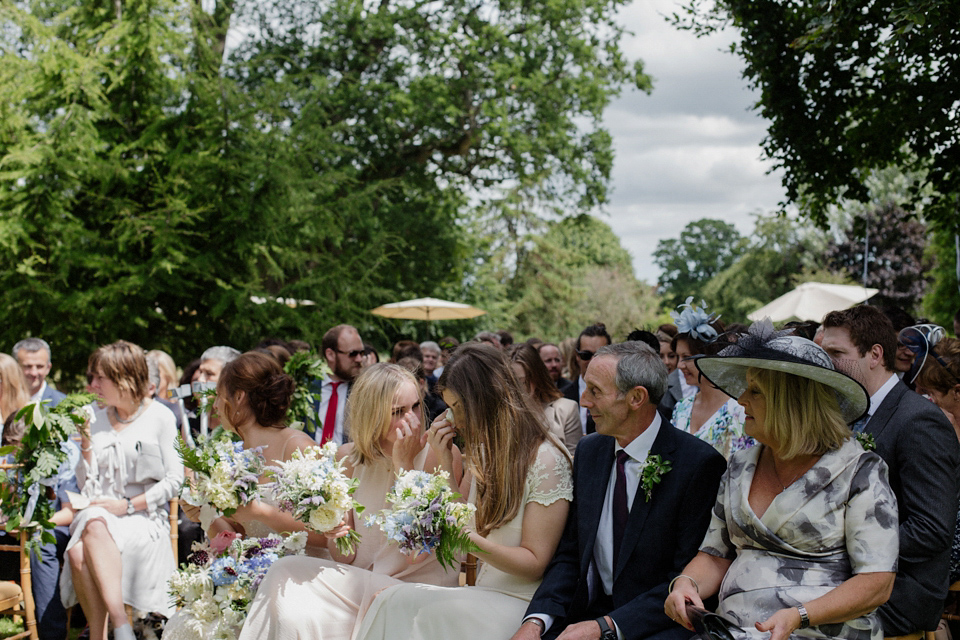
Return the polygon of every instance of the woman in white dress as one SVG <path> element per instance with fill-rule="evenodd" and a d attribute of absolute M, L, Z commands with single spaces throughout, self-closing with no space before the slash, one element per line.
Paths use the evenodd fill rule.
<path fill-rule="evenodd" d="M 82 458 L 77 470 L 77 481 L 83 495 L 91 500 L 89 506 L 77 512 L 70 529 L 71 536 L 66 553 L 68 565 L 61 573 L 61 598 L 67 607 L 79 602 L 90 625 L 91 639 L 106 640 L 108 617 L 116 640 L 133 640 L 134 635 L 123 605 L 147 612 L 171 613 L 166 583 L 175 568 L 169 536 L 168 501 L 177 494 L 183 480 L 183 467 L 174 447 L 177 430 L 173 413 L 148 397 L 148 368 L 143 350 L 130 342 L 120 341 L 98 349 L 90 359 L 91 389 L 100 396 L 105 408 L 97 411 L 81 441 Z"/>
<path fill-rule="evenodd" d="M 444 570 L 433 555 L 405 556 L 376 526 L 368 527 L 364 518 L 351 511 L 340 527 L 329 534 L 329 549 L 334 561 L 297 557 L 283 558 L 271 567 L 259 588 L 240 636 L 240 640 L 283 639 L 304 638 L 350 640 L 357 623 L 377 592 L 389 586 L 403 582 L 420 582 L 442 585 L 456 584 L 458 572 Z M 421 395 L 416 380 L 406 369 L 390 363 L 376 363 L 367 368 L 357 377 L 350 394 L 347 419 L 353 442 L 343 445 L 337 454 L 344 462 L 348 475 L 360 481 L 354 497 L 371 514 L 386 508 L 385 497 L 400 471 L 413 469 L 435 471 L 442 466 L 422 431 Z M 463 476 L 459 451 L 454 447 L 446 450 L 442 465 L 458 488 Z M 338 551 L 334 541 L 354 529 L 362 536 L 354 554 L 343 556 Z"/>
<path fill-rule="evenodd" d="M 560 539 L 572 496 L 572 480 L 569 456 L 562 444 L 546 430 L 541 414 L 524 393 L 501 352 L 490 346 L 472 343 L 461 346 L 451 358 L 437 385 L 454 416 L 452 423 L 440 417 L 431 427 L 431 441 L 442 451 L 456 433 L 463 437 L 468 465 L 476 476 L 476 530 L 469 535 L 479 548 L 482 564 L 474 587 L 443 588 L 426 585 L 397 585 L 379 594 L 364 619 L 356 637 L 366 640 L 445 640 L 449 638 L 509 638 L 517 628 Z"/>
<path fill-rule="evenodd" d="M 510 359 L 514 373 L 521 384 L 521 388 L 528 392 L 533 401 L 542 408 L 548 429 L 564 444 L 571 457 L 573 456 L 578 442 L 583 435 L 578 403 L 564 397 L 550 377 L 549 373 L 537 350 L 529 344 L 522 343 L 511 348 Z"/>

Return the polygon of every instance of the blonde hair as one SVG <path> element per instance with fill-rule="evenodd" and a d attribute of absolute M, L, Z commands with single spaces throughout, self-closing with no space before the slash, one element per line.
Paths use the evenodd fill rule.
<path fill-rule="evenodd" d="M 138 401 L 142 400 L 148 395 L 149 383 L 148 367 L 144 350 L 138 346 L 128 341 L 119 340 L 111 344 L 100 347 L 93 355 L 90 360 L 90 369 L 95 374 L 99 368 L 105 377 L 115 384 L 120 392 Z"/>
<path fill-rule="evenodd" d="M 463 437 L 465 458 L 477 478 L 477 532 L 483 536 L 516 517 L 522 502 L 527 473 L 541 443 L 548 439 L 563 455 L 568 455 L 565 447 L 547 430 L 540 410 L 521 388 L 506 358 L 501 351 L 485 343 L 469 343 L 460 346 L 448 362 L 438 382 L 438 390 L 448 389 L 459 397 L 462 409 L 458 413 L 457 432 Z"/>
<path fill-rule="evenodd" d="M 353 383 L 345 419 L 346 428 L 353 442 L 353 449 L 348 460 L 351 465 L 358 466 L 369 462 L 387 458 L 380 442 L 387 434 L 392 418 L 394 402 L 404 383 L 409 383 L 416 390 L 418 401 L 422 403 L 420 387 L 412 374 L 401 366 L 390 363 L 376 363 L 363 370 Z"/>
<path fill-rule="evenodd" d="M 12 356 L 0 352 L 0 421 L 4 420 L 10 415 L 26 405 L 30 399 L 27 382 L 20 365 Z"/>
<path fill-rule="evenodd" d="M 840 447 L 852 434 L 843 417 L 836 392 L 826 384 L 805 377 L 767 369 L 749 368 L 748 374 L 760 389 L 766 401 L 765 431 L 778 443 L 780 456 L 784 459 L 789 459 L 802 455 L 819 455 Z"/>
<path fill-rule="evenodd" d="M 159 369 L 163 375 L 172 385 L 176 386 L 178 379 L 176 367 L 174 360 L 169 354 L 161 350 L 155 349 L 147 352 L 147 357 L 152 357 L 156 362 Z M 165 393 L 168 389 L 158 389 L 158 395 L 165 397 Z"/>

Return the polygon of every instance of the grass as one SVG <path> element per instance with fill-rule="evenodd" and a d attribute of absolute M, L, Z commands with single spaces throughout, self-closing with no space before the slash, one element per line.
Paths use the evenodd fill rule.
<path fill-rule="evenodd" d="M 2 617 L 0 620 L 0 639 L 12 636 L 23 631 L 24 627 L 22 622 L 15 622 L 12 617 Z"/>

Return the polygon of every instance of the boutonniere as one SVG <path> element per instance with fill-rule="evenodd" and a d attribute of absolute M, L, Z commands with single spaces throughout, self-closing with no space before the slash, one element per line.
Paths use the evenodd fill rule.
<path fill-rule="evenodd" d="M 856 439 L 865 451 L 875 451 L 876 445 L 873 434 L 863 432 L 859 432 L 855 434 Z"/>
<path fill-rule="evenodd" d="M 669 460 L 664 461 L 660 455 L 648 455 L 643 464 L 640 476 L 640 484 L 645 494 L 645 499 L 648 503 L 651 499 L 654 485 L 660 483 L 663 476 L 671 470 L 672 466 Z"/>

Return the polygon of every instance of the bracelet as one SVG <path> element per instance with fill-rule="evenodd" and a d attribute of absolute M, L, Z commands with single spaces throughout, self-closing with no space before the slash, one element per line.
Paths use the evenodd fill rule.
<path fill-rule="evenodd" d="M 810 620 L 807 612 L 804 605 L 800 604 L 795 608 L 798 610 L 801 620 L 799 629 L 805 629 L 810 627 Z"/>
<path fill-rule="evenodd" d="M 90 446 L 85 448 L 81 447 L 81 451 L 84 453 L 92 451 L 93 448 L 92 445 Z"/>
<path fill-rule="evenodd" d="M 677 580 L 681 578 L 685 578 L 691 581 L 697 593 L 699 594 L 699 586 L 696 580 L 689 576 L 684 574 L 680 574 L 671 580 L 668 586 L 668 593 L 672 592 L 672 591 Z"/>

